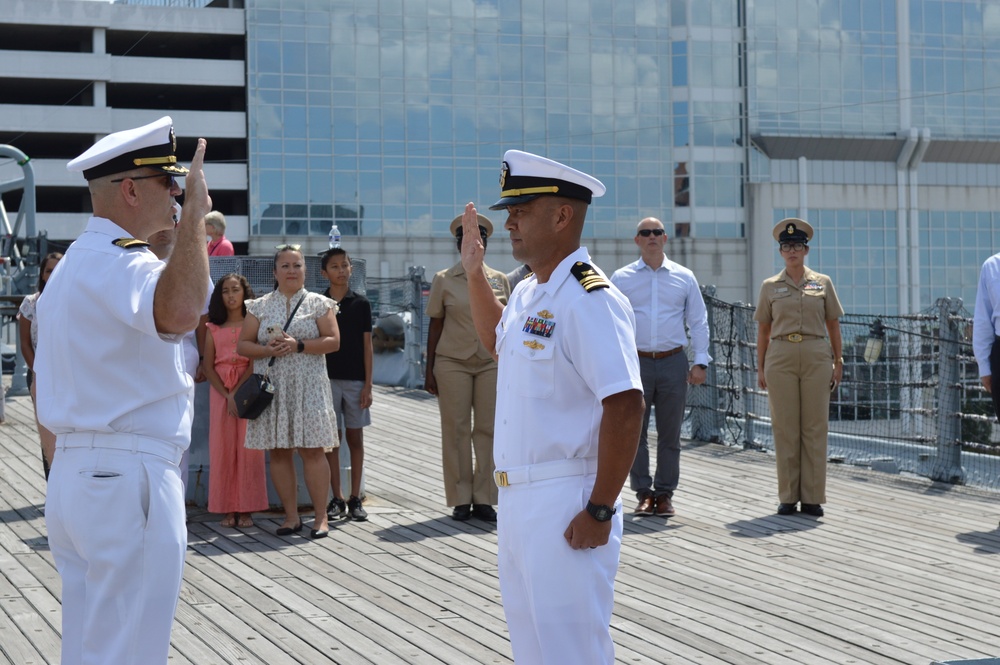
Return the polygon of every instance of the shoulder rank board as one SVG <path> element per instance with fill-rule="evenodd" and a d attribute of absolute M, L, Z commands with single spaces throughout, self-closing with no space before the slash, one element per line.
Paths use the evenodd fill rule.
<path fill-rule="evenodd" d="M 111 243 L 124 249 L 136 249 L 150 246 L 147 242 L 133 238 L 127 237 L 114 240 Z"/>
<path fill-rule="evenodd" d="M 610 288 L 610 283 L 588 263 L 577 262 L 571 267 L 571 272 L 574 276 L 588 293 L 596 290 Z"/>

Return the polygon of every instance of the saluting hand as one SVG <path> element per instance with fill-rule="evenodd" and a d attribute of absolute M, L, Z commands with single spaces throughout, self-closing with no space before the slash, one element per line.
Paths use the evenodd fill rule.
<path fill-rule="evenodd" d="M 462 217 L 463 239 L 461 254 L 461 262 L 467 274 L 481 271 L 483 266 L 485 249 L 480 235 L 477 211 L 474 204 L 470 202 L 466 206 Z"/>
<path fill-rule="evenodd" d="M 180 225 L 203 219 L 212 209 L 212 201 L 210 197 L 203 169 L 207 140 L 199 137 L 196 150 L 189 167 L 189 172 L 185 177 L 185 184 L 184 205 L 182 211 Z"/>

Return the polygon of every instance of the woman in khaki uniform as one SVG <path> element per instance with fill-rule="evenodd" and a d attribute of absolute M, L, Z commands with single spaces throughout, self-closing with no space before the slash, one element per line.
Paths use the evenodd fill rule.
<path fill-rule="evenodd" d="M 462 521 L 474 517 L 492 522 L 496 522 L 497 487 L 493 479 L 493 438 L 496 396 L 497 366 L 491 350 L 483 347 L 474 326 L 470 305 L 467 276 L 460 261 L 451 268 L 438 272 L 433 279 L 426 309 L 430 321 L 428 334 L 425 389 L 438 398 L 441 419 L 443 472 L 447 505 L 454 507 L 452 518 Z M 505 304 L 511 290 L 506 275 L 484 265 L 486 277 L 498 299 Z M 493 230 L 492 222 L 483 215 L 478 215 L 479 228 L 484 248 Z M 462 215 L 453 220 L 450 229 L 462 251 Z"/>
<path fill-rule="evenodd" d="M 822 517 L 825 495 L 828 427 L 830 394 L 841 381 L 843 368 L 842 343 L 839 321 L 843 310 L 829 277 L 811 270 L 804 263 L 814 231 L 810 224 L 798 218 L 787 218 L 778 223 L 772 232 L 786 266 L 780 273 L 762 282 L 755 319 L 758 323 L 758 385 L 767 391 L 772 422 L 779 490 L 778 515 L 793 514 L 799 501 L 803 513 Z"/>

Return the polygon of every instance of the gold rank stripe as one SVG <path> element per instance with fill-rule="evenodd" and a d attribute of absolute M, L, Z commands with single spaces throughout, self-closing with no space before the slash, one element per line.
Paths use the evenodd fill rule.
<path fill-rule="evenodd" d="M 144 247 L 148 247 L 149 243 L 135 238 L 123 237 L 112 241 L 112 244 L 125 249 L 131 249 Z"/>
<path fill-rule="evenodd" d="M 134 164 L 137 166 L 141 166 L 155 164 L 174 164 L 177 160 L 176 156 L 170 155 L 172 156 L 137 158 L 133 159 Z"/>
<path fill-rule="evenodd" d="M 547 186 L 545 187 L 539 187 L 503 190 L 501 193 L 501 197 L 514 197 L 534 194 L 553 193 L 557 193 L 559 190 L 558 186 Z"/>
<path fill-rule="evenodd" d="M 604 276 L 598 272 L 589 264 L 582 262 L 576 262 L 571 268 L 571 272 L 581 285 L 588 293 L 601 289 L 609 288 L 610 284 Z"/>

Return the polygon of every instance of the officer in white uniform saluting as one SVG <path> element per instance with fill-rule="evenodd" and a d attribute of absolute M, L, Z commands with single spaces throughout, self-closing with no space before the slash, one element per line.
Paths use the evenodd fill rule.
<path fill-rule="evenodd" d="M 604 195 L 605 187 L 599 180 L 557 162 L 512 149 L 504 154 L 500 200 L 490 208 L 509 212 L 504 228 L 509 232 L 514 258 L 530 265 L 534 273 L 517 285 L 505 307 L 496 299 L 483 271 L 483 246 L 476 229 L 476 208 L 470 203 L 465 208 L 462 261 L 466 271 L 475 326 L 485 347 L 494 349 L 499 362 L 494 449 L 499 498 L 498 525 L 500 587 L 515 661 L 520 664 L 613 663 L 614 648 L 609 629 L 623 527 L 620 493 L 635 456 L 644 409 L 633 313 L 626 297 L 590 262 L 588 251 L 579 244 L 591 197 Z"/>
<path fill-rule="evenodd" d="M 40 421 L 56 434 L 58 455 L 51 474 L 45 510 L 50 547 L 63 583 L 62 665 L 141 665 L 167 663 L 171 627 L 180 589 L 186 544 L 185 511 L 178 463 L 190 440 L 193 382 L 184 367 L 182 338 L 197 325 L 209 280 L 203 218 L 212 208 L 202 169 L 206 142 L 200 138 L 190 170 L 178 165 L 171 118 L 166 117 L 145 126 L 108 135 L 67 165 L 70 171 L 81 172 L 88 182 L 94 213 L 80 237 L 70 246 L 39 302 L 39 338 L 35 370 L 39 377 L 38 412 Z M 182 192 L 175 177 L 187 175 L 187 195 L 170 261 L 160 262 L 143 240 L 170 224 L 174 198 Z"/>

